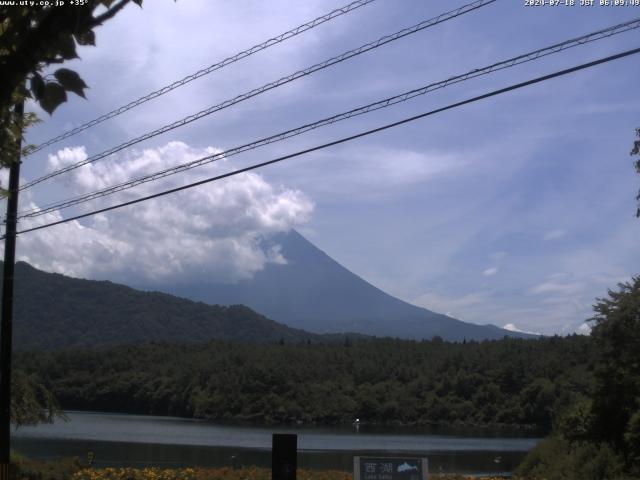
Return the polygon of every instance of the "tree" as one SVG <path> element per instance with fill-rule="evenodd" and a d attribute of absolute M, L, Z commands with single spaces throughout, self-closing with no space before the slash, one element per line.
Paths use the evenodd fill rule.
<path fill-rule="evenodd" d="M 66 418 L 53 394 L 43 384 L 34 373 L 29 375 L 18 369 L 12 376 L 12 394 L 10 412 L 11 423 L 18 427 L 24 425 L 31 425 L 39 423 L 50 423 L 56 418 Z"/>
<path fill-rule="evenodd" d="M 83 97 L 86 84 L 75 71 L 65 68 L 59 68 L 51 75 L 43 75 L 43 70 L 49 65 L 62 63 L 66 60 L 77 58 L 76 45 L 95 45 L 95 28 L 114 16 L 131 1 L 141 6 L 142 0 L 87 0 L 82 5 L 48 6 L 37 5 L 29 6 L 0 6 L 0 104 L 0 167 L 8 167 L 18 156 L 18 141 L 23 133 L 23 129 L 36 121 L 34 114 L 28 114 L 22 119 L 17 119 L 15 106 L 30 97 L 50 114 L 62 103 L 67 100 L 67 91 Z M 95 13 L 103 9 L 102 14 Z"/>
<path fill-rule="evenodd" d="M 640 128 L 636 128 L 636 134 L 639 139 L 634 142 L 634 145 L 630 154 L 633 155 L 640 155 Z M 637 202 L 638 200 L 638 205 L 636 213 L 636 217 L 640 217 L 640 190 L 636 197 Z M 634 165 L 637 173 L 640 174 L 640 159 L 636 160 Z"/>
<path fill-rule="evenodd" d="M 640 275 L 627 282 L 618 284 L 618 291 L 609 290 L 607 298 L 597 299 L 594 308 L 595 315 L 590 319 L 594 324 L 591 334 L 592 342 L 590 346 L 594 361 L 594 385 L 590 392 L 590 398 L 583 398 L 565 408 L 563 414 L 556 419 L 554 431 L 551 436 L 540 442 L 527 456 L 515 472 L 519 477 L 576 480 L 625 479 L 640 478 Z M 640 145 L 636 142 L 636 151 Z"/>
<path fill-rule="evenodd" d="M 640 442 L 636 442 L 640 435 L 640 391 L 640 275 L 625 283 L 620 283 L 618 291 L 608 290 L 609 298 L 598 299 L 598 303 L 594 306 L 595 314 L 591 320 L 596 323 L 591 333 L 597 345 L 598 359 L 595 370 L 596 384 L 593 399 L 592 412 L 596 439 L 610 443 L 627 458 L 629 465 L 636 473 L 640 473 L 640 466 L 637 462 L 640 457 Z"/>
<path fill-rule="evenodd" d="M 132 1 L 140 6 L 143 0 L 86 0 L 80 5 L 55 5 L 51 2 L 36 2 L 32 5 L 1 5 L 0 10 L 0 112 L 0 168 L 9 166 L 31 147 L 20 150 L 25 128 L 38 120 L 33 113 L 23 114 L 22 106 L 25 100 L 31 98 L 51 115 L 58 106 L 67 100 L 67 91 L 83 97 L 86 84 L 75 71 L 65 68 L 59 68 L 50 75 L 43 75 L 43 70 L 51 64 L 62 64 L 66 60 L 77 58 L 76 45 L 95 45 L 95 35 L 93 29 L 112 17 Z M 9 417 L 11 422 L 17 425 L 51 421 L 59 411 L 52 395 L 36 378 L 15 372 L 10 385 L 11 394 Z M 8 193 L 0 189 L 0 194 Z"/>

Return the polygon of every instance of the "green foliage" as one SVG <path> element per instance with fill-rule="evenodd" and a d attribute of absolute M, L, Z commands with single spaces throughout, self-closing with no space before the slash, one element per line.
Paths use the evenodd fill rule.
<path fill-rule="evenodd" d="M 630 417 L 624 436 L 624 442 L 627 447 L 626 451 L 628 463 L 640 477 L 640 409 Z"/>
<path fill-rule="evenodd" d="M 596 315 L 592 318 L 595 323 L 592 334 L 596 343 L 598 355 L 595 373 L 596 385 L 593 398 L 594 435 L 597 439 L 611 443 L 619 450 L 626 453 L 629 461 L 638 454 L 639 448 L 637 443 L 630 443 L 630 439 L 637 438 L 639 420 L 637 414 L 640 410 L 640 277 L 636 277 L 629 282 L 619 284 L 619 291 L 609 291 L 609 298 L 599 299 L 594 308 Z M 640 474 L 640 465 L 636 464 L 635 468 Z"/>
<path fill-rule="evenodd" d="M 529 479 L 625 479 L 640 478 L 640 276 L 619 285 L 619 291 L 609 291 L 608 298 L 598 299 L 594 309 L 592 336 L 592 357 L 594 361 L 594 376 L 593 389 L 577 402 L 565 402 L 566 408 L 556 417 L 554 437 L 544 440 L 524 460 L 517 473 Z"/>
<path fill-rule="evenodd" d="M 570 442 L 563 438 L 551 437 L 541 441 L 534 449 L 530 451 L 514 473 L 514 478 L 525 478 L 529 480 L 617 480 L 631 480 L 632 477 L 625 473 L 622 458 L 607 444 L 599 444 L 587 442 Z"/>
<path fill-rule="evenodd" d="M 585 399 L 570 406 L 558 416 L 558 420 L 554 428 L 563 438 L 572 442 L 589 440 L 593 430 L 592 404 L 591 400 Z"/>
<path fill-rule="evenodd" d="M 419 425 L 490 425 L 503 424 L 545 428 L 550 426 L 566 400 L 576 401 L 576 392 L 588 389 L 589 370 L 591 342 L 588 337 L 575 336 L 566 338 L 545 338 L 537 340 L 509 339 L 461 344 L 438 341 L 417 342 L 386 339 L 356 340 L 331 344 L 279 343 L 255 345 L 215 342 L 204 345 L 185 346 L 160 344 L 93 349 L 77 349 L 19 355 L 15 362 L 45 379 L 64 408 L 185 416 L 219 420 L 289 423 L 294 422 L 331 424 L 351 423 L 355 417 L 365 422 Z"/>
<path fill-rule="evenodd" d="M 70 91 L 84 98 L 85 98 L 84 89 L 88 87 L 83 80 L 79 76 L 76 72 L 65 68 L 61 68 L 54 73 L 54 77 L 58 80 L 60 86 L 65 90 Z"/>
<path fill-rule="evenodd" d="M 10 472 L 10 480 L 72 480 L 77 472 L 86 467 L 81 464 L 78 458 L 70 458 L 58 459 L 54 461 L 47 461 L 30 459 L 11 451 Z"/>
<path fill-rule="evenodd" d="M 52 82 L 48 82 L 44 85 L 42 98 L 38 99 L 42 108 L 50 114 L 56 109 L 58 105 L 66 101 L 67 97 L 65 90 L 60 84 Z"/>
<path fill-rule="evenodd" d="M 41 423 L 51 423 L 55 417 L 64 419 L 65 417 L 61 410 L 57 401 L 53 395 L 34 374 L 28 375 L 20 370 L 12 372 L 12 379 L 10 417 L 11 421 L 15 426 L 30 425 Z"/>
<path fill-rule="evenodd" d="M 16 106 L 30 97 L 51 115 L 60 104 L 67 100 L 67 91 L 83 97 L 86 85 L 76 72 L 65 68 L 58 69 L 51 75 L 42 75 L 43 70 L 53 64 L 59 64 L 71 59 L 77 58 L 76 45 L 95 45 L 95 34 L 93 29 L 112 17 L 131 0 L 88 0 L 71 8 L 62 8 L 36 1 L 34 5 L 12 5 L 0 7 L 0 101 L 0 166 L 9 166 L 18 156 L 18 145 L 24 130 L 33 120 L 32 116 L 22 120 L 16 112 Z M 100 15 L 94 13 L 101 8 L 106 8 Z M 141 0 L 133 0 L 136 4 L 141 5 Z"/>

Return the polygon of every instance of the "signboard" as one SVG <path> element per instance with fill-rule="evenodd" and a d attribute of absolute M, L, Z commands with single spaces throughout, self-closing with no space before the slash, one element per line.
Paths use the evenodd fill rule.
<path fill-rule="evenodd" d="M 428 480 L 428 462 L 426 458 L 410 457 L 360 457 L 356 456 L 354 459 L 354 471 L 353 480 Z"/>

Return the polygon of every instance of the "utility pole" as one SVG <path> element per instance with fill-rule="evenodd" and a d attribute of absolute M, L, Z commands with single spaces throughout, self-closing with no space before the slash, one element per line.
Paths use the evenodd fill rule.
<path fill-rule="evenodd" d="M 24 104 L 22 100 L 15 108 L 15 116 L 20 125 L 20 132 L 18 140 L 17 156 L 11 164 L 10 169 L 6 221 L 3 274 L 2 303 L 0 330 L 0 480 L 9 480 L 10 450 L 10 418 L 12 338 L 13 299 L 17 214 L 19 187 L 20 157 Z"/>

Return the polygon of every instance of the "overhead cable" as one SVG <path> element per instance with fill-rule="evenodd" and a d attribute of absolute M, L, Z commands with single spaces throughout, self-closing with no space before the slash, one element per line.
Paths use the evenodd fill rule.
<path fill-rule="evenodd" d="M 34 153 L 48 146 L 73 136 L 105 121 L 167 93 L 203 76 L 207 75 L 270 47 L 278 44 L 329 21 L 375 1 L 376 0 L 358 0 L 334 10 L 313 20 L 265 41 L 250 48 L 200 70 L 122 106 L 79 126 L 50 139 L 36 146 L 30 153 Z"/>
<path fill-rule="evenodd" d="M 219 160 L 296 136 L 315 129 L 330 125 L 337 122 L 391 106 L 445 87 L 477 77 L 525 63 L 581 45 L 632 30 L 640 27 L 640 18 L 613 26 L 505 60 L 455 76 L 391 97 L 295 128 L 211 155 L 131 180 L 126 181 L 103 189 L 64 200 L 41 207 L 19 212 L 18 218 L 34 217 L 58 210 L 66 208 L 109 195 Z"/>
<path fill-rule="evenodd" d="M 453 10 L 441 14 L 435 17 L 381 38 L 299 71 L 227 100 L 191 115 L 130 140 L 84 160 L 49 173 L 23 185 L 20 190 L 29 188 L 48 179 L 101 159 L 146 140 L 180 127 L 241 102 L 286 84 L 354 57 L 430 27 L 457 17 L 493 3 L 498 0 L 477 0 L 473 2 Z"/>
<path fill-rule="evenodd" d="M 459 102 L 455 103 L 379 127 L 300 151 L 209 178 L 178 187 L 129 201 L 96 210 L 57 221 L 21 230 L 16 234 L 21 234 L 39 230 L 62 224 L 125 207 L 216 181 L 250 171 L 333 146 L 344 143 L 395 127 L 465 105 L 552 79 L 635 54 L 640 53 L 640 47 L 630 50 L 549 74 L 503 88 Z"/>

